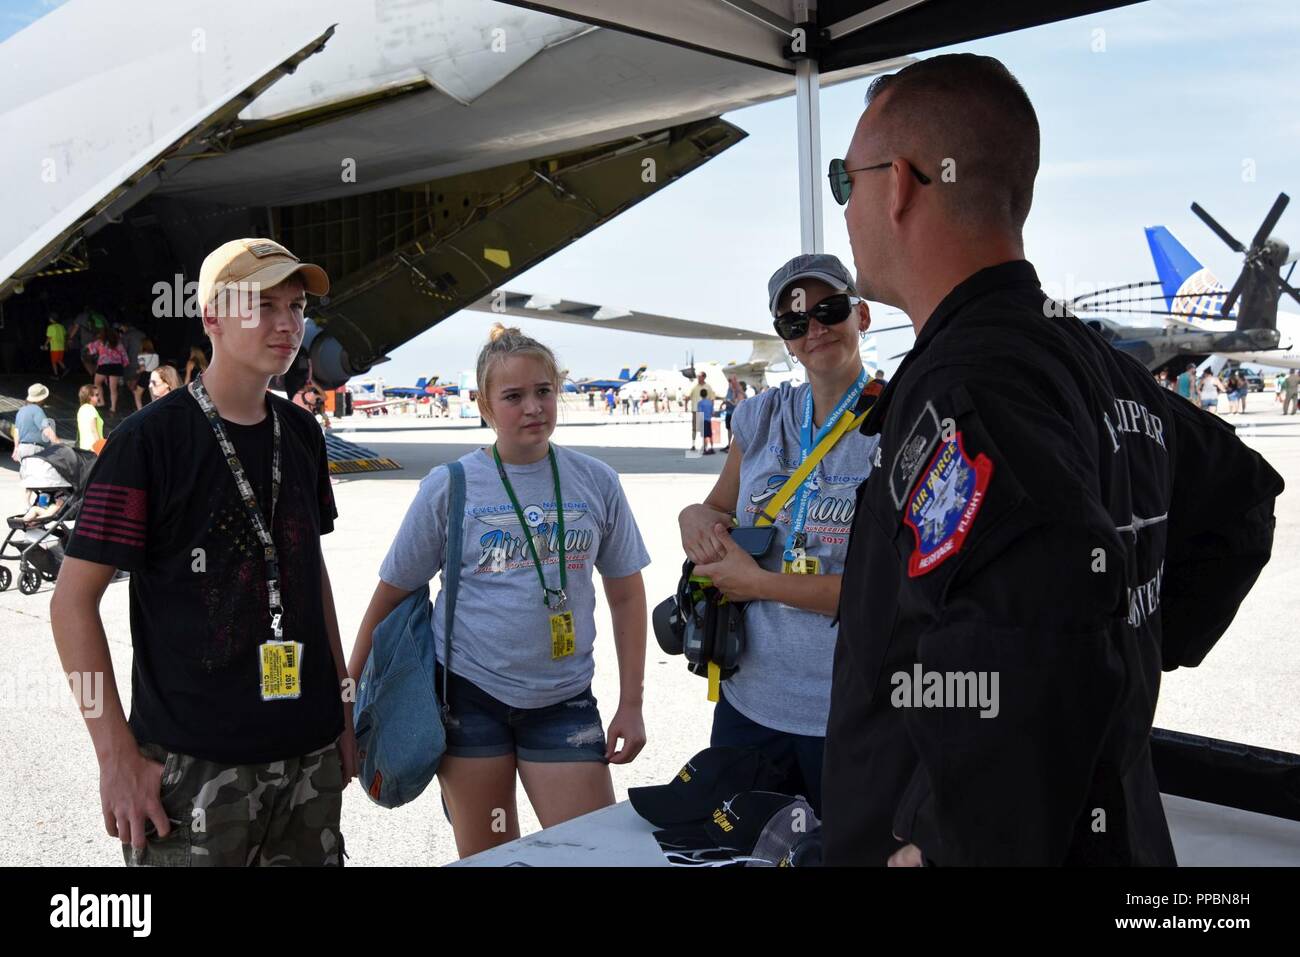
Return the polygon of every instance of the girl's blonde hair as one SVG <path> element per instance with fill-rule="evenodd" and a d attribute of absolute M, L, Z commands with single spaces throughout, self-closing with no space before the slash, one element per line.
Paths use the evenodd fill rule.
<path fill-rule="evenodd" d="M 163 382 L 172 390 L 177 390 L 181 387 L 180 376 L 176 368 L 169 364 L 164 364 L 159 366 L 154 371 Z"/>
<path fill-rule="evenodd" d="M 489 382 L 491 371 L 503 360 L 519 356 L 532 358 L 541 363 L 550 381 L 558 388 L 561 380 L 561 375 L 555 355 L 549 347 L 526 335 L 517 327 L 506 327 L 498 322 L 493 325 L 487 342 L 480 351 L 477 361 L 476 375 L 480 407 L 486 404 L 490 409 Z"/>

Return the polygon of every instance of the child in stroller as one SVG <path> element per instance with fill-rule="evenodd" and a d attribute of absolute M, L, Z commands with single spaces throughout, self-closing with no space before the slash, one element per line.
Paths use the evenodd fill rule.
<path fill-rule="evenodd" d="M 20 481 L 26 491 L 28 507 L 24 513 L 7 517 L 8 535 L 0 546 L 0 591 L 7 590 L 14 576 L 4 562 L 17 562 L 19 589 L 25 595 L 35 594 L 43 581 L 55 581 L 64 555 L 64 548 L 81 505 L 87 479 L 95 460 L 95 454 L 66 444 L 56 444 L 23 459 L 20 465 Z"/>

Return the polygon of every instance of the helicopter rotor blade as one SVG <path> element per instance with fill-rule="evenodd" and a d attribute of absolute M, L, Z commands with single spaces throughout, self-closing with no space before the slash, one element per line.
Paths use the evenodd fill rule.
<path fill-rule="evenodd" d="M 1280 193 L 1252 241 L 1251 250 L 1258 248 L 1267 239 L 1289 202 L 1289 196 L 1284 193 Z"/>
<path fill-rule="evenodd" d="M 1246 253 L 1246 248 L 1220 225 L 1214 218 L 1197 203 L 1193 202 L 1190 209 L 1195 214 L 1232 249 L 1239 253 Z"/>

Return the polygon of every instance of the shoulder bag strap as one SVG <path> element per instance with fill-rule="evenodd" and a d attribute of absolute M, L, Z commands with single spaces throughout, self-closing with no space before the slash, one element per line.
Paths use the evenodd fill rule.
<path fill-rule="evenodd" d="M 444 607 L 445 612 L 444 641 L 444 669 L 441 705 L 444 719 L 450 709 L 447 694 L 451 660 L 451 650 L 454 618 L 462 560 L 463 522 L 466 497 L 466 483 L 463 465 L 457 460 L 446 464 L 451 479 L 446 529 L 446 550 L 443 569 Z"/>
<path fill-rule="evenodd" d="M 840 418 L 831 432 L 825 436 L 758 515 L 754 524 L 759 527 L 772 525 L 783 507 L 793 496 L 820 461 L 841 438 L 851 430 L 859 426 L 865 417 L 865 412 L 859 415 L 847 411 Z"/>

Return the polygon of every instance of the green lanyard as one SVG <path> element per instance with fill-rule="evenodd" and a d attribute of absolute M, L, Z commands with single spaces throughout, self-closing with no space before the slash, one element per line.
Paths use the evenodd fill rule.
<path fill-rule="evenodd" d="M 547 449 L 553 475 L 558 528 L 558 544 L 560 575 L 560 587 L 556 589 L 547 588 L 541 564 L 530 529 L 503 465 L 497 447 L 493 444 L 493 455 L 499 474 L 520 524 L 521 531 L 525 536 L 542 589 L 544 605 L 550 610 L 552 594 L 557 597 L 557 608 L 567 603 L 567 570 L 565 540 L 564 510 L 558 466 L 553 447 Z"/>

